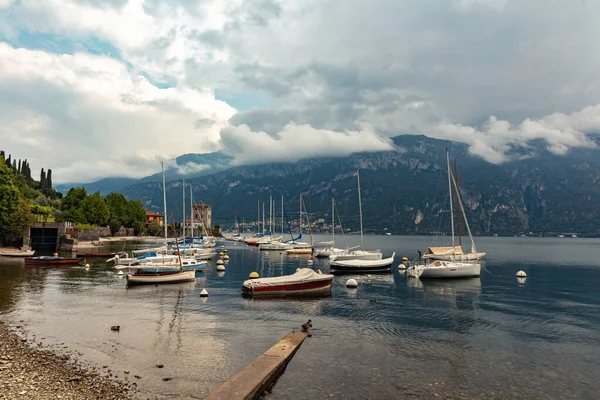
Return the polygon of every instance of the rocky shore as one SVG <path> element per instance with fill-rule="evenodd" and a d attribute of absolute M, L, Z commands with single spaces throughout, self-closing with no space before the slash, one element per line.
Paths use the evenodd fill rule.
<path fill-rule="evenodd" d="M 86 368 L 78 364 L 77 360 L 70 354 L 60 354 L 52 350 L 44 349 L 42 344 L 29 341 L 19 334 L 20 326 L 12 327 L 0 320 L 0 399 L 105 399 L 132 399 L 135 391 L 135 383 L 131 384 L 118 382 L 106 376 L 111 372 L 103 369 L 104 376 L 90 368 Z"/>

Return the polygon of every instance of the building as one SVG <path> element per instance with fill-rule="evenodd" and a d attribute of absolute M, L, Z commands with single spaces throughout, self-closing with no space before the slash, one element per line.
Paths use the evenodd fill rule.
<path fill-rule="evenodd" d="M 152 221 L 157 220 L 160 226 L 161 225 L 162 227 L 163 223 L 163 215 L 155 212 L 146 210 L 146 225 L 150 224 Z"/>
<path fill-rule="evenodd" d="M 185 220 L 186 231 L 190 230 L 193 226 L 194 231 L 200 234 L 204 234 L 203 229 L 204 226 L 209 233 L 212 226 L 212 207 L 206 203 L 200 202 L 193 205 L 192 208 L 193 212 L 192 214 L 193 218 L 193 222 L 189 220 Z"/>

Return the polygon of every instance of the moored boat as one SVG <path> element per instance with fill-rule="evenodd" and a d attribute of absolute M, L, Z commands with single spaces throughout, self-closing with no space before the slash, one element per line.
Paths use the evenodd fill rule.
<path fill-rule="evenodd" d="M 252 279 L 244 281 L 241 292 L 253 295 L 294 295 L 318 292 L 330 289 L 334 275 L 316 272 L 309 268 L 299 268 L 294 274 L 283 276 L 267 278 Z"/>
<path fill-rule="evenodd" d="M 393 263 L 395 254 L 394 252 L 390 258 L 375 260 L 353 259 L 342 261 L 335 260 L 331 264 L 331 269 L 333 273 L 369 273 L 390 272 L 390 267 Z"/>
<path fill-rule="evenodd" d="M 463 278 L 476 277 L 480 276 L 481 266 L 480 262 L 439 261 L 441 260 L 438 260 L 423 264 L 417 264 L 407 267 L 407 274 L 412 277 L 424 279 L 431 278 Z"/>
<path fill-rule="evenodd" d="M 108 258 L 106 259 L 112 258 L 116 256 L 116 253 L 100 253 L 90 252 L 86 252 L 84 253 L 77 253 L 77 257 L 84 258 Z"/>
<path fill-rule="evenodd" d="M 382 260 L 382 254 L 380 250 L 372 250 L 368 251 L 364 250 L 356 250 L 339 254 L 334 254 L 328 257 L 333 261 L 339 261 L 362 260 Z"/>
<path fill-rule="evenodd" d="M 0 257 L 22 258 L 34 256 L 35 252 L 34 250 L 20 250 L 16 249 L 14 250 L 1 250 L 0 253 Z"/>
<path fill-rule="evenodd" d="M 177 270 L 173 271 L 149 272 L 145 273 L 141 271 L 131 274 L 127 274 L 126 277 L 128 285 L 139 284 L 147 284 L 170 283 L 175 283 L 193 281 L 195 280 L 195 271 L 184 271 Z"/>
<path fill-rule="evenodd" d="M 55 256 L 41 256 L 37 257 L 29 257 L 25 258 L 25 265 L 38 265 L 36 264 L 44 265 L 50 265 L 48 264 L 57 265 L 66 265 L 70 264 L 72 265 L 79 264 L 85 261 L 85 258 L 67 258 Z"/>

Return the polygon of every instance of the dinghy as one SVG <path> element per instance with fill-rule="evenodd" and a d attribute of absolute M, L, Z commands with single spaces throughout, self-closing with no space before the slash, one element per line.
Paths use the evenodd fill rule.
<path fill-rule="evenodd" d="M 329 290 L 333 279 L 333 275 L 316 272 L 309 268 L 299 268 L 295 274 L 269 278 L 251 279 L 247 280 L 243 283 L 242 290 L 243 293 L 254 295 L 289 295 L 308 294 L 320 291 Z"/>
<path fill-rule="evenodd" d="M 67 258 L 55 256 L 40 256 L 38 257 L 31 257 L 25 258 L 25 264 L 28 265 L 72 265 L 79 264 L 85 261 L 85 258 Z"/>
<path fill-rule="evenodd" d="M 331 263 L 331 269 L 333 273 L 367 273 L 390 272 L 390 267 L 393 263 L 395 255 L 394 252 L 391 257 L 385 259 L 375 260 L 368 260 L 354 259 L 343 261 L 336 260 Z"/>
<path fill-rule="evenodd" d="M 16 249 L 14 250 L 4 250 L 0 251 L 0 257 L 22 258 L 34 256 L 35 252 L 34 250 L 20 250 Z"/>

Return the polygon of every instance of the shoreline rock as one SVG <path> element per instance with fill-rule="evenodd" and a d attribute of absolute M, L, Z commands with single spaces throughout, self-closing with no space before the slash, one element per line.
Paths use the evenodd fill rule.
<path fill-rule="evenodd" d="M 0 320 L 0 398 L 8 400 L 25 398 L 34 399 L 132 399 L 135 392 L 135 385 L 119 382 L 102 376 L 96 371 L 82 367 L 77 359 L 72 356 L 58 354 L 54 351 L 41 349 L 39 344 L 31 347 L 28 341 L 15 332 L 5 321 Z"/>

